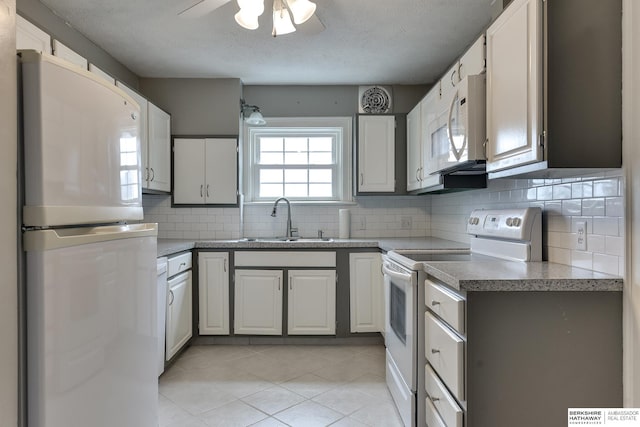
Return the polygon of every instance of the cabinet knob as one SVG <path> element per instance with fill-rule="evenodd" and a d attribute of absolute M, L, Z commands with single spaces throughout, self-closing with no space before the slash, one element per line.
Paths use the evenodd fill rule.
<path fill-rule="evenodd" d="M 200 187 L 200 196 L 201 198 L 204 197 L 203 192 L 204 187 L 202 184 Z"/>
<path fill-rule="evenodd" d="M 174 294 L 172 290 L 169 290 L 170 299 L 169 304 L 170 305 L 172 305 L 174 301 Z"/>
<path fill-rule="evenodd" d="M 206 187 L 206 196 L 209 197 L 210 197 L 209 190 L 209 184 L 207 184 Z"/>
<path fill-rule="evenodd" d="M 440 305 L 440 302 L 438 301 L 433 300 L 431 303 L 432 308 L 434 306 Z"/>
<path fill-rule="evenodd" d="M 152 168 L 150 168 L 151 176 L 150 181 L 154 181 L 155 175 L 154 169 Z"/>
<path fill-rule="evenodd" d="M 431 397 L 431 400 L 434 402 L 436 402 L 440 400 L 440 398 L 436 397 Z"/>
<path fill-rule="evenodd" d="M 436 349 L 431 349 L 431 353 L 434 354 L 440 353 L 440 350 Z"/>

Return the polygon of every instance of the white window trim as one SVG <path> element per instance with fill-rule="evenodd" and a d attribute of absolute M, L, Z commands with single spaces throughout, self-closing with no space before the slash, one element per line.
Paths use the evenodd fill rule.
<path fill-rule="evenodd" d="M 342 198 L 338 200 L 329 200 L 325 201 L 319 200 L 291 200 L 291 204 L 323 205 L 353 204 L 352 179 L 352 152 L 353 126 L 351 117 L 323 117 L 283 118 L 265 118 L 267 123 L 263 126 L 250 126 L 243 122 L 243 177 L 245 200 L 244 204 L 268 204 L 273 202 L 272 200 L 266 201 L 255 201 L 251 199 L 254 193 L 254 186 L 252 162 L 254 156 L 253 147 L 251 143 L 253 128 L 258 132 L 266 127 L 280 128 L 285 127 L 304 127 L 308 128 L 341 127 L 343 131 L 342 149 L 337 155 L 341 157 L 342 173 L 338 173 L 338 185 L 342 192 Z"/>

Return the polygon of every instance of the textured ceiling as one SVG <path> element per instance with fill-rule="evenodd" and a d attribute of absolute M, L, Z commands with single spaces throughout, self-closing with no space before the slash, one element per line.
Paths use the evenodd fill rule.
<path fill-rule="evenodd" d="M 233 0 L 216 10 L 196 19 L 179 18 L 178 13 L 199 0 L 40 0 L 50 9 L 141 77 L 237 77 L 247 84 L 420 84 L 434 82 L 490 21 L 492 0 L 316 0 L 316 15 L 327 29 L 317 34 L 309 35 L 301 31 L 273 38 L 271 34 L 271 0 L 265 0 L 265 13 L 259 18 L 260 28 L 254 31 L 243 29 L 235 23 L 233 16 L 238 10 L 237 2 Z"/>

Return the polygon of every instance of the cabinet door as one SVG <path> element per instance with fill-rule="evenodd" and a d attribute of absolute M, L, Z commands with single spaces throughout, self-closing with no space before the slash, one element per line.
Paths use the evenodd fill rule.
<path fill-rule="evenodd" d="M 16 49 L 20 50 L 23 49 L 32 49 L 44 53 L 51 54 L 51 37 L 39 28 L 19 15 L 16 15 Z"/>
<path fill-rule="evenodd" d="M 200 252 L 198 255 L 198 264 L 199 274 L 198 278 L 199 300 L 199 335 L 229 335 L 229 254 L 226 252 Z"/>
<path fill-rule="evenodd" d="M 357 188 L 359 192 L 393 192 L 395 188 L 395 117 L 391 115 L 360 115 L 358 119 L 358 141 L 357 145 L 358 153 L 358 184 Z"/>
<path fill-rule="evenodd" d="M 166 333 L 166 361 L 170 360 L 186 343 L 192 337 L 192 282 L 191 271 L 188 271 L 168 281 L 169 295 L 169 299 L 167 308 Z"/>
<path fill-rule="evenodd" d="M 539 140 L 542 130 L 542 67 L 541 0 L 514 0 L 487 30 L 487 171 L 494 171 L 543 160 L 543 153 Z"/>
<path fill-rule="evenodd" d="M 205 203 L 212 204 L 237 204 L 237 178 L 238 174 L 237 165 L 237 140 L 234 138 L 213 138 L 206 139 L 205 148 L 206 168 L 205 175 L 206 179 L 205 186 Z"/>
<path fill-rule="evenodd" d="M 335 335 L 336 309 L 336 275 L 335 270 L 290 270 L 288 274 L 288 335 Z"/>
<path fill-rule="evenodd" d="M 439 110 L 438 109 L 441 104 L 439 92 L 440 88 L 438 84 L 428 92 L 422 102 L 421 111 L 421 128 L 422 160 L 421 183 L 421 187 L 425 187 L 425 182 L 429 177 L 430 173 L 436 169 L 436 153 L 432 144 L 432 132 L 438 128 L 438 122 L 437 124 Z"/>
<path fill-rule="evenodd" d="M 141 149 L 142 169 L 143 189 L 148 188 L 149 171 L 148 158 L 148 100 L 138 93 L 121 82 L 117 80 L 116 85 L 118 87 L 131 97 L 137 102 L 140 108 L 139 123 L 140 121 L 140 143 Z"/>
<path fill-rule="evenodd" d="M 485 70 L 485 37 L 483 34 L 465 53 L 459 61 L 458 74 L 460 81 L 470 75 L 477 75 L 483 73 Z"/>
<path fill-rule="evenodd" d="M 282 288 L 283 274 L 282 270 L 237 270 L 235 272 L 234 329 L 234 334 L 282 335 L 282 304 L 283 292 Z"/>
<path fill-rule="evenodd" d="M 149 102 L 148 105 L 148 161 L 149 173 L 148 188 L 154 190 L 169 192 L 171 191 L 171 170 L 170 147 L 170 115 L 153 104 Z"/>
<path fill-rule="evenodd" d="M 88 68 L 88 63 L 87 59 L 77 53 L 76 52 L 59 41 L 55 39 L 53 41 L 53 55 L 63 59 L 80 67 L 85 70 L 89 69 Z"/>
<path fill-rule="evenodd" d="M 349 256 L 350 278 L 350 322 L 351 332 L 382 332 L 384 319 L 383 294 L 383 276 L 381 270 L 381 257 L 379 253 L 351 253 Z"/>
<path fill-rule="evenodd" d="M 205 178 L 204 139 L 175 138 L 173 147 L 174 153 L 174 184 L 173 195 L 174 203 L 179 204 L 203 204 L 205 200 L 204 185 Z"/>
<path fill-rule="evenodd" d="M 420 188 L 422 161 L 421 122 L 421 101 L 407 116 L 407 191 L 412 191 Z"/>

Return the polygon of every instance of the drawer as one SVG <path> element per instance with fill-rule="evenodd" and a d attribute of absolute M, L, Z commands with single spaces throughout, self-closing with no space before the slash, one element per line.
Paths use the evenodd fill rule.
<path fill-rule="evenodd" d="M 455 400 L 448 391 L 431 367 L 427 363 L 425 371 L 425 385 L 428 396 L 433 404 L 447 427 L 463 427 L 463 412 Z"/>
<path fill-rule="evenodd" d="M 169 278 L 183 271 L 188 270 L 192 268 L 192 256 L 191 252 L 189 252 L 168 258 L 167 274 Z"/>
<path fill-rule="evenodd" d="M 426 401 L 426 408 L 425 415 L 426 423 L 427 427 L 448 427 L 439 415 L 435 407 L 429 398 L 427 396 Z"/>
<path fill-rule="evenodd" d="M 428 279 L 425 282 L 425 303 L 427 307 L 447 322 L 449 325 L 462 334 L 465 334 L 465 297 L 450 289 L 445 286 L 435 283 Z"/>
<path fill-rule="evenodd" d="M 465 347 L 464 340 L 460 337 L 441 321 L 436 318 L 432 313 L 426 311 L 425 316 L 425 353 L 428 361 L 449 389 L 458 400 L 465 400 L 464 379 L 464 351 Z"/>

